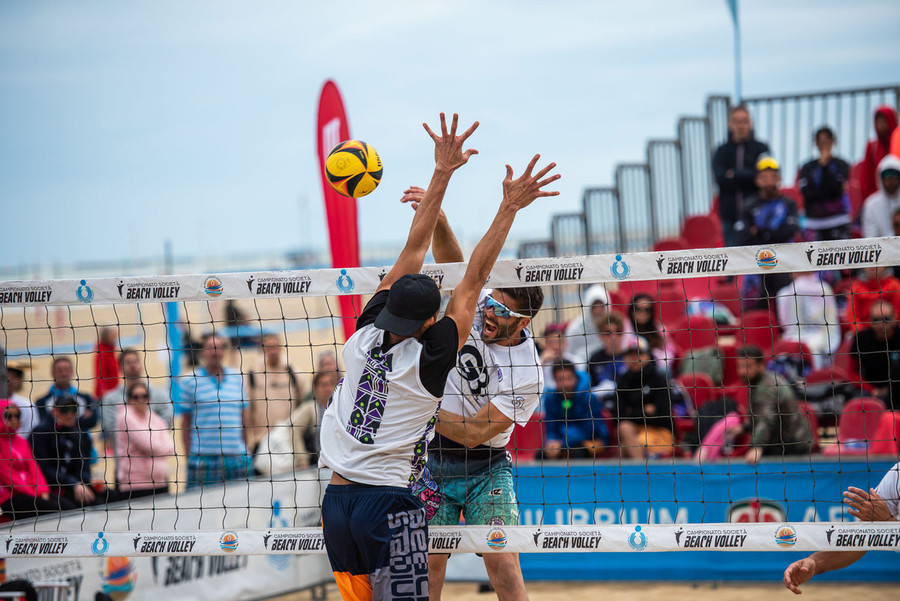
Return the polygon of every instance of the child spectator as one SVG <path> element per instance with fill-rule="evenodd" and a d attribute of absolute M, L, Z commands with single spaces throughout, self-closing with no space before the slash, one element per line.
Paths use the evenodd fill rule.
<path fill-rule="evenodd" d="M 54 512 L 75 507 L 62 498 L 52 495 L 46 480 L 35 460 L 28 442 L 17 433 L 22 413 L 15 404 L 3 398 L 0 402 L 0 411 L 2 418 L 0 425 L 0 509 L 14 520 L 29 517 L 34 517 L 42 513 Z"/>
<path fill-rule="evenodd" d="M 555 387 L 544 392 L 542 403 L 545 413 L 546 442 L 543 454 L 544 459 L 570 459 L 595 457 L 601 454 L 609 442 L 609 434 L 605 423 L 601 417 L 602 409 L 595 396 L 591 393 L 587 374 L 578 371 L 573 363 L 564 359 L 555 365 L 553 370 Z"/>
<path fill-rule="evenodd" d="M 128 388 L 126 405 L 118 407 L 115 432 L 116 444 L 119 454 L 116 467 L 116 473 L 119 490 L 132 498 L 168 493 L 169 458 L 174 456 L 175 450 L 173 435 L 170 426 L 157 414 L 149 409 L 150 393 L 148 386 L 142 382 L 136 382 Z"/>

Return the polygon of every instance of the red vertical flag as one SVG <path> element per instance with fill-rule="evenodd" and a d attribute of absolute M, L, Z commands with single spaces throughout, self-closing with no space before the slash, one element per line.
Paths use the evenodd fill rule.
<path fill-rule="evenodd" d="M 339 194 L 330 185 L 325 174 L 325 161 L 330 150 L 340 142 L 350 139 L 349 127 L 340 93 L 335 83 L 329 79 L 324 85 L 319 100 L 317 123 L 317 147 L 329 235 L 333 267 L 338 268 L 360 267 L 359 254 L 357 211 L 356 199 Z M 361 301 L 359 295 L 344 295 L 339 298 L 345 339 L 350 337 L 355 331 L 355 320 L 359 313 Z"/>

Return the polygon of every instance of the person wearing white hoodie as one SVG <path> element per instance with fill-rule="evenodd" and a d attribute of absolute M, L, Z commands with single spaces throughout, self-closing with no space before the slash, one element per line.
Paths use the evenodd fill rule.
<path fill-rule="evenodd" d="M 603 284 L 593 284 L 583 293 L 582 304 L 583 314 L 573 319 L 566 328 L 565 337 L 568 350 L 572 356 L 579 358 L 577 364 L 581 370 L 586 366 L 590 357 L 597 351 L 603 349 L 603 343 L 599 335 L 596 323 L 604 318 L 608 312 L 609 296 Z"/>
<path fill-rule="evenodd" d="M 878 165 L 878 180 L 879 190 L 871 195 L 865 200 L 862 210 L 862 230 L 865 237 L 874 237 L 893 236 L 892 219 L 893 214 L 900 206 L 900 158 L 887 154 Z"/>

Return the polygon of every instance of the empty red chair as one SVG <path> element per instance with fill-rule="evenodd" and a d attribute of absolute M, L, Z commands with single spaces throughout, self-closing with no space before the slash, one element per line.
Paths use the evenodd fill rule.
<path fill-rule="evenodd" d="M 691 399 L 692 404 L 695 409 L 712 400 L 719 396 L 720 388 L 716 386 L 711 377 L 707 374 L 699 372 L 690 372 L 677 377 L 676 380 L 683 388 Z"/>
<path fill-rule="evenodd" d="M 660 321 L 664 326 L 669 327 L 677 323 L 686 318 L 687 310 L 686 300 L 682 289 L 678 286 L 664 286 L 659 289 L 657 297 L 657 315 Z"/>
<path fill-rule="evenodd" d="M 683 237 L 679 237 L 675 238 L 668 238 L 657 241 L 653 247 L 653 252 L 659 252 L 683 250 L 690 248 L 689 244 Z"/>
<path fill-rule="evenodd" d="M 543 448 L 544 440 L 543 423 L 539 415 L 533 414 L 526 425 L 519 427 L 514 427 L 507 449 L 511 455 L 514 461 L 527 461 L 534 460 L 537 455 Z"/>
<path fill-rule="evenodd" d="M 717 345 L 718 337 L 717 327 L 714 320 L 704 315 L 693 315 L 682 319 L 674 323 L 668 331 L 670 337 L 682 355 L 704 348 Z"/>
<path fill-rule="evenodd" d="M 711 283 L 709 291 L 710 300 L 720 304 L 728 308 L 735 317 L 740 318 L 743 311 L 740 291 L 737 285 L 737 280 L 733 279 L 730 281 L 715 281 Z"/>
<path fill-rule="evenodd" d="M 837 444 L 826 449 L 825 455 L 856 454 L 867 454 L 869 441 L 876 440 L 876 435 L 887 412 L 884 403 L 878 399 L 869 397 L 861 397 L 847 401 L 838 420 Z"/>
<path fill-rule="evenodd" d="M 740 346 L 753 345 L 759 347 L 765 355 L 771 355 L 774 347 L 780 338 L 780 329 L 772 315 L 767 309 L 747 311 L 743 315 L 740 324 L 735 333 L 737 342 Z"/>
<path fill-rule="evenodd" d="M 859 384 L 867 389 L 870 387 L 863 382 L 860 373 L 858 357 L 851 353 L 851 349 L 853 344 L 853 338 L 852 337 L 843 341 L 836 351 L 833 361 L 833 366 L 846 374 L 850 383 Z"/>
<path fill-rule="evenodd" d="M 896 461 L 900 451 L 900 412 L 886 412 L 883 417 L 869 444 L 869 450 L 871 454 L 887 455 L 891 456 L 891 461 Z"/>
<path fill-rule="evenodd" d="M 736 344 L 720 344 L 718 348 L 723 362 L 723 386 L 728 387 L 742 385 L 738 372 L 738 368 L 737 364 L 738 358 L 738 350 Z"/>
<path fill-rule="evenodd" d="M 689 248 L 716 248 L 724 246 L 721 224 L 717 219 L 708 215 L 697 215 L 686 218 L 682 227 L 682 237 L 688 242 Z"/>

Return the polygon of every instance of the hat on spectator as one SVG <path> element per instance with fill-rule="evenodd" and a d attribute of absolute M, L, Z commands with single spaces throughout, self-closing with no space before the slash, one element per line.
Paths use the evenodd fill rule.
<path fill-rule="evenodd" d="M 76 397 L 68 393 L 64 393 L 54 399 L 54 407 L 78 406 L 78 402 Z"/>
<path fill-rule="evenodd" d="M 780 167 L 779 163 L 771 156 L 763 155 L 757 162 L 756 166 L 757 172 L 761 172 L 765 170 L 772 170 L 779 171 Z"/>
<path fill-rule="evenodd" d="M 600 284 L 594 284 L 587 289 L 584 294 L 583 301 L 585 307 L 589 307 L 600 301 L 604 306 L 609 304 L 609 297 L 604 285 Z"/>
<path fill-rule="evenodd" d="M 638 335 L 633 335 L 628 341 L 625 352 L 627 353 L 636 351 L 640 353 L 650 353 L 650 347 L 649 343 L 645 337 Z"/>
<path fill-rule="evenodd" d="M 441 300 L 440 292 L 437 285 L 431 277 L 421 274 L 406 274 L 393 283 L 389 291 L 386 304 L 375 320 L 374 324 L 377 328 L 391 332 L 399 336 L 411 336 L 430 318 L 436 315 L 440 308 Z"/>
<path fill-rule="evenodd" d="M 17 372 L 20 376 L 24 375 L 25 370 L 30 370 L 30 363 L 26 361 L 12 361 L 7 363 L 7 370 Z"/>
<path fill-rule="evenodd" d="M 564 333 L 566 328 L 566 323 L 549 323 L 545 328 L 543 333 L 544 337 L 560 334 Z"/>

